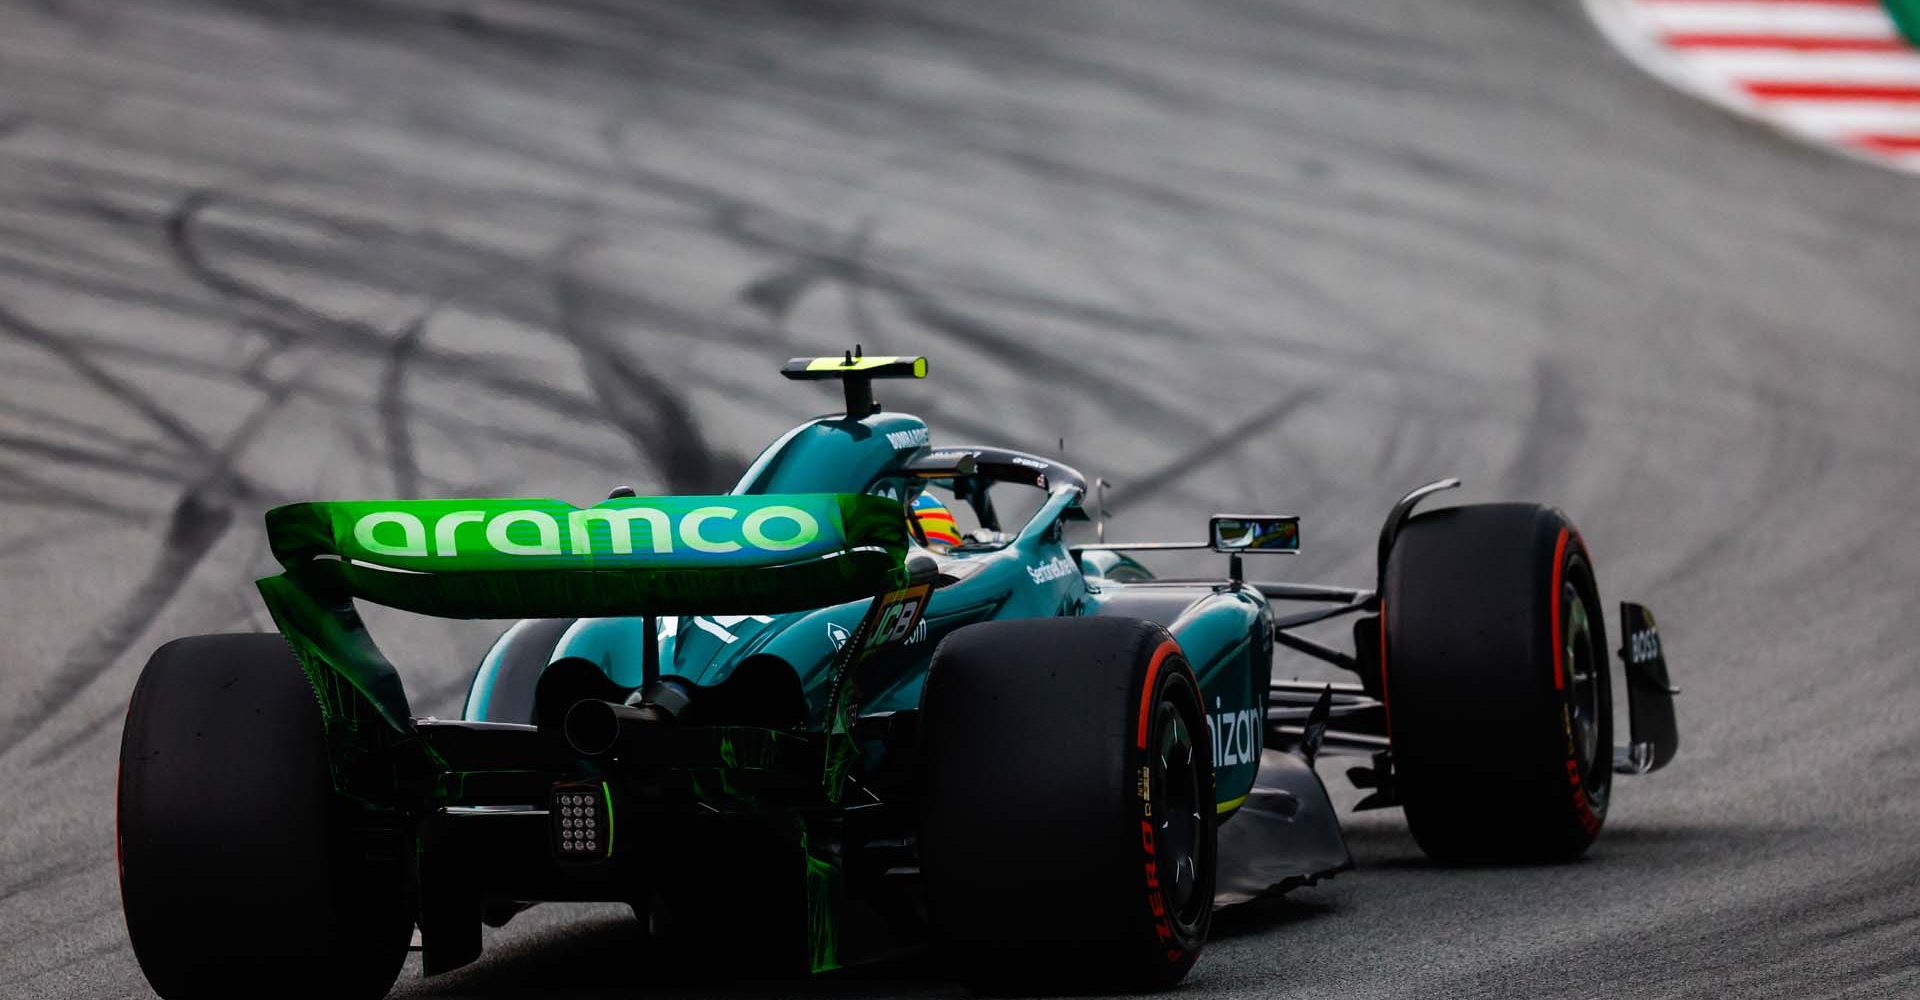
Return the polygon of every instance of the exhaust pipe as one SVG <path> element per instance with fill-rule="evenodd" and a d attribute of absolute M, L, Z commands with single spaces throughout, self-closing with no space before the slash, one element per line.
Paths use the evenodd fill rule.
<path fill-rule="evenodd" d="M 589 699 L 578 702 L 569 709 L 563 722 L 563 737 L 570 748 L 583 757 L 599 757 L 610 753 L 620 744 L 624 728 L 656 721 L 658 714 L 646 708 Z"/>
<path fill-rule="evenodd" d="M 584 757 L 599 757 L 611 754 L 628 741 L 643 727 L 670 721 L 689 704 L 689 694 L 678 684 L 664 680 L 655 684 L 642 704 L 634 705 L 589 698 L 576 702 L 566 713 L 562 727 L 563 739 L 574 752 Z"/>

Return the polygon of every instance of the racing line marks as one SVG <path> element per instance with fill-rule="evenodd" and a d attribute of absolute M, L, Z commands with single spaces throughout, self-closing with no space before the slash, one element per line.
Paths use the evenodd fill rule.
<path fill-rule="evenodd" d="M 1249 443 L 1253 437 L 1297 411 L 1317 401 L 1326 394 L 1322 387 L 1311 386 L 1288 393 L 1275 402 L 1242 418 L 1225 430 L 1210 436 L 1178 457 L 1131 480 L 1124 488 L 1116 486 L 1109 496 L 1123 496 L 1128 503 L 1137 503 L 1180 481 L 1195 469 L 1234 456 L 1238 446 Z"/>
<path fill-rule="evenodd" d="M 576 243 L 562 250 L 553 283 L 558 316 L 555 326 L 580 357 L 586 378 L 601 408 L 600 417 L 624 433 L 639 454 L 654 461 L 670 491 L 696 493 L 725 489 L 728 470 L 709 448 L 690 408 L 679 392 L 664 379 L 638 363 L 589 322 L 593 284 L 575 272 L 572 259 L 579 247 Z"/>
<path fill-rule="evenodd" d="M 68 336 L 40 327 L 21 316 L 0 309 L 0 331 L 52 353 L 66 368 L 185 448 L 187 464 L 178 474 L 186 487 L 171 511 L 160 549 L 129 594 L 105 613 L 0 728 L 0 754 L 7 753 L 60 717 L 56 707 L 105 673 L 142 636 L 154 617 L 161 613 L 230 525 L 237 505 L 259 500 L 266 494 L 237 469 L 238 457 L 293 394 L 297 378 L 272 385 L 262 401 L 218 447 L 133 382 L 107 369 Z M 33 763 L 42 765 L 59 760 L 77 743 L 98 734 L 100 720 L 88 720 L 36 754 Z"/>
<path fill-rule="evenodd" d="M 396 496 L 404 498 L 419 497 L 419 471 L 408 420 L 405 396 L 405 374 L 407 362 L 417 349 L 429 322 L 440 306 L 437 301 L 424 309 L 404 327 L 396 338 L 382 377 L 378 407 L 387 447 L 387 453 Z"/>

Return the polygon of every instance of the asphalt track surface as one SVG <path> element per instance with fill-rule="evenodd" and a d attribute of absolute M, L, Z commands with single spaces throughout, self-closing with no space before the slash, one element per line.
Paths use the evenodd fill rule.
<path fill-rule="evenodd" d="M 144 657 L 173 635 L 267 627 L 250 582 L 270 569 L 258 516 L 272 502 L 321 496 L 535 494 L 586 502 L 625 482 L 645 492 L 725 487 L 757 447 L 832 398 L 773 376 L 779 359 L 848 345 L 931 355 L 934 379 L 880 395 L 933 421 L 937 436 L 1054 450 L 1114 480 L 1115 534 L 1190 536 L 1216 507 L 1301 512 L 1309 546 L 1291 575 L 1366 583 L 1377 520 L 1402 489 L 1447 473 L 1467 479 L 1467 499 L 1540 498 L 1573 513 L 1597 558 L 1605 598 L 1641 598 L 1660 612 L 1682 697 L 1683 755 L 1667 773 L 1620 783 L 1606 834 L 1584 862 L 1558 868 L 1451 870 L 1426 864 L 1393 813 L 1352 820 L 1353 874 L 1228 916 L 1182 995 L 1247 997 L 1899 996 L 1920 992 L 1920 727 L 1914 617 L 1920 514 L 1920 186 L 1776 137 L 1643 79 L 1603 44 L 1572 0 L 749 2 L 42 3 L 0 9 L 0 963 L 0 995 L 28 997 L 148 996 L 124 936 L 113 870 L 112 792 L 121 714 Z M 615 910 L 546 906 L 495 933 L 475 966 L 426 982 L 410 960 L 399 996 L 952 995 L 958 990 L 919 964 L 792 982 L 659 986 Z M 377 619 L 420 711 L 451 715 L 491 628 Z"/>

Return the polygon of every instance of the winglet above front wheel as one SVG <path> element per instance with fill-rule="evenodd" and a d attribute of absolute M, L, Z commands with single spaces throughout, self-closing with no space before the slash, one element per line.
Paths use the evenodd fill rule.
<path fill-rule="evenodd" d="M 1640 604 L 1621 602 L 1622 644 L 1619 653 L 1624 665 L 1629 709 L 1630 743 L 1615 748 L 1614 772 L 1622 774 L 1645 774 L 1662 768 L 1675 756 L 1680 742 L 1672 697 L 1680 692 L 1672 686 L 1656 621 L 1650 611 Z"/>

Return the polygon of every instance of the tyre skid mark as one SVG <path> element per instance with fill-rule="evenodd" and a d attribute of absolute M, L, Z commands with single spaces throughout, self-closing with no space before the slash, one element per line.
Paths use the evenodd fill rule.
<path fill-rule="evenodd" d="M 601 463 L 618 460 L 616 455 L 561 436 L 525 429 L 517 425 L 496 425 L 419 402 L 410 402 L 407 408 L 409 421 L 448 434 L 475 433 L 484 435 L 489 441 L 523 446 L 589 463 Z M 104 339 L 87 333 L 69 332 L 61 336 L 100 359 L 122 359 L 186 374 L 215 379 L 233 378 L 236 373 L 225 364 L 137 344 Z M 332 388 L 311 380 L 287 387 L 296 396 L 348 411 L 365 407 L 365 398 L 350 391 Z M 238 372 L 241 383 L 264 392 L 276 391 L 281 384 L 261 373 L 258 359 Z M 270 345 L 265 357 L 278 357 L 281 349 Z"/>
<path fill-rule="evenodd" d="M 1243 417 L 1227 428 L 1186 449 L 1177 457 L 1126 481 L 1115 484 L 1109 496 L 1117 503 L 1143 502 L 1184 481 L 1195 471 L 1213 463 L 1234 457 L 1238 450 L 1250 444 L 1277 422 L 1322 399 L 1327 391 L 1320 386 L 1308 386 L 1283 394 L 1278 400 Z"/>
<path fill-rule="evenodd" d="M 700 493 L 724 490 L 730 483 L 721 481 L 727 476 L 706 443 L 687 403 L 671 385 L 633 359 L 592 326 L 588 316 L 589 285 L 575 273 L 572 260 L 582 248 L 577 244 L 562 251 L 554 282 L 558 329 L 578 353 L 586 377 L 599 402 L 600 416 L 625 434 L 641 457 L 651 459 L 664 479 L 666 488 L 671 492 Z"/>
<path fill-rule="evenodd" d="M 386 450 L 396 496 L 409 499 L 420 497 L 420 476 L 408 421 L 408 407 L 404 394 L 405 365 L 416 350 L 437 307 L 433 305 L 424 310 L 403 328 L 396 337 L 382 376 L 378 399 L 378 411 L 385 438 Z"/>
<path fill-rule="evenodd" d="M 0 451 L 55 464 L 108 472 L 129 477 L 169 483 L 182 483 L 185 478 L 176 465 L 158 464 L 134 457 L 131 449 L 97 450 L 49 439 L 0 433 Z"/>
<path fill-rule="evenodd" d="M 40 348 L 53 355 L 84 380 L 91 383 L 109 398 L 142 417 L 159 431 L 172 438 L 196 458 L 206 460 L 212 456 L 213 450 L 199 432 L 136 386 L 104 368 L 62 336 L 40 327 L 4 307 L 0 307 L 0 331 Z"/>
<path fill-rule="evenodd" d="M 123 458 L 139 455 L 158 455 L 173 458 L 184 458 L 163 439 L 152 437 L 136 437 L 120 434 L 97 423 L 70 418 L 52 410 L 30 406 L 5 398 L 0 398 L 0 415 L 8 415 L 38 427 L 105 446 L 116 456 Z M 56 445 L 61 443 L 16 435 L 0 435 L 0 438 Z"/>
<path fill-rule="evenodd" d="M 1574 472 L 1575 459 L 1587 435 L 1587 424 L 1583 414 L 1581 392 L 1575 379 L 1550 357 L 1535 358 L 1530 415 L 1520 423 L 1522 434 L 1518 449 L 1501 476 L 1503 493 L 1517 497 L 1546 497 L 1566 490 Z"/>
<path fill-rule="evenodd" d="M 302 342 L 324 337 L 330 350 L 348 349 L 364 355 L 379 356 L 391 350 L 393 337 L 387 332 L 367 323 L 337 317 L 222 271 L 208 262 L 192 235 L 196 219 L 213 200 L 211 191 L 197 190 L 183 198 L 166 220 L 169 243 L 180 263 L 198 282 L 236 302 L 268 312 L 250 318 L 283 336 Z M 477 383 L 481 387 L 501 392 L 569 417 L 596 417 L 599 411 L 591 400 L 534 379 L 499 370 L 495 366 L 417 345 L 410 353 L 408 364 Z"/>
<path fill-rule="evenodd" d="M 14 869 L 14 875 L 0 885 L 0 901 L 45 889 L 66 880 L 87 875 L 97 871 L 101 863 L 97 857 L 50 859 L 38 859 Z"/>
<path fill-rule="evenodd" d="M 1754 487 L 1737 509 L 1720 511 L 1714 522 L 1718 526 L 1678 554 L 1669 567 L 1645 587 L 1650 592 L 1676 587 L 1734 559 L 1741 546 L 1754 543 L 1756 527 L 1781 506 L 1798 498 L 1796 494 L 1773 488 L 1779 484 L 1820 482 L 1834 461 L 1833 442 L 1823 433 L 1810 433 L 1807 426 L 1791 417 L 1791 408 L 1780 404 L 1781 390 L 1764 385 L 1754 385 L 1750 403 L 1764 428 L 1759 435 L 1767 444 L 1762 470 L 1756 475 Z"/>
<path fill-rule="evenodd" d="M 198 488 L 187 491 L 173 508 L 158 552 L 130 591 L 105 614 L 97 618 L 80 643 L 70 649 L 59 665 L 47 674 L 0 737 L 0 755 L 8 754 L 52 722 L 58 703 L 73 699 L 131 648 L 231 524 L 233 512 L 230 506 Z M 98 734 L 91 723 L 41 749 L 31 762 L 43 766 L 60 760 L 72 745 Z"/>
<path fill-rule="evenodd" d="M 57 708 L 104 674 L 139 640 L 153 620 L 162 613 L 231 525 L 237 507 L 269 496 L 237 469 L 238 458 L 291 396 L 291 381 L 266 397 L 216 451 L 195 435 L 189 438 L 196 450 L 189 485 L 170 513 L 158 552 L 130 591 L 94 623 L 80 642 L 44 677 L 0 730 L 0 756 L 8 755 L 54 722 Z M 134 398 L 115 397 L 166 426 L 169 413 L 64 341 L 63 358 L 111 394 L 126 392 Z M 73 747 L 93 736 L 108 719 L 97 719 L 55 740 L 32 758 L 33 765 L 45 766 L 63 758 Z M 176 439 L 191 433 L 175 428 Z M 54 335 L 35 329 L 42 340 Z M 21 323 L 15 316 L 8 323 L 10 328 Z"/>
<path fill-rule="evenodd" d="M 1048 380 L 1053 386 L 1075 393 L 1116 399 L 1116 409 L 1162 430 L 1172 428 L 1191 433 L 1204 433 L 1205 425 L 1190 414 L 1148 394 L 1130 379 L 1102 377 L 1081 359 L 1062 357 L 1034 346 L 1037 337 L 1021 335 L 963 309 L 894 272 L 874 265 L 865 254 L 870 235 L 862 230 L 849 251 L 807 249 L 757 233 L 742 219 L 730 219 L 724 229 L 737 240 L 751 246 L 794 253 L 798 262 L 749 286 L 763 297 L 768 294 L 761 283 L 772 279 L 777 290 L 794 294 L 827 277 L 845 285 L 851 294 L 871 292 L 884 296 L 920 326 L 964 344 L 1007 368 Z"/>
<path fill-rule="evenodd" d="M 752 223 L 773 217 L 773 213 L 742 213 L 725 219 L 726 234 L 748 246 L 792 256 L 797 262 L 771 272 L 749 285 L 753 295 L 766 295 L 760 284 L 833 279 L 890 297 L 907 309 L 931 301 L 935 317 L 972 334 L 978 324 L 970 316 L 956 312 L 929 289 L 933 283 L 908 280 L 902 268 L 822 247 L 830 242 L 816 227 L 785 235 Z M 1404 352 L 1396 338 L 1333 291 L 1323 289 L 1281 262 L 1254 275 L 1264 283 L 1279 282 L 1298 292 L 1308 304 L 1329 312 L 1339 328 L 1365 330 L 1381 347 L 1355 349 L 1342 344 L 1302 340 L 1265 330 L 1253 338 L 1263 349 L 1281 349 L 1291 356 L 1324 360 L 1347 369 L 1403 374 L 1422 369 L 1399 358 Z M 995 285 L 943 276 L 937 283 L 940 288 L 979 301 L 1093 329 L 1186 341 L 1200 339 L 1200 330 L 1095 305 L 1023 290 L 1009 280 Z M 1156 420 L 1166 417 L 1167 409 L 1140 395 L 1140 387 L 1126 379 L 1103 379 L 1083 364 L 1042 354 L 1049 376 L 1068 380 L 1075 391 L 1120 400 L 1114 410 L 1128 414 L 1135 399 L 1153 408 Z M 1008 349 L 1016 352 L 1012 366 L 1027 372 L 1035 359 L 1029 339 L 986 325 L 977 326 L 991 335 L 981 346 L 994 361 L 1006 358 Z M 1195 435 L 1210 429 L 1181 410 L 1174 419 Z M 1239 262 L 1249 255 L 1236 241 L 1227 259 Z M 1202 227 L 1208 233 L 1227 240 L 1212 227 Z M 1152 423 L 1155 432 L 1165 431 L 1165 424 Z"/>
<path fill-rule="evenodd" d="M 0 491 L 0 497 L 6 504 L 49 508 L 72 512 L 80 512 L 128 523 L 146 523 L 158 512 L 115 502 L 84 491 L 40 478 L 29 470 L 0 461 L 0 480 L 6 484 Z M 59 541 L 58 536 L 48 535 L 45 540 L 50 543 Z"/>

